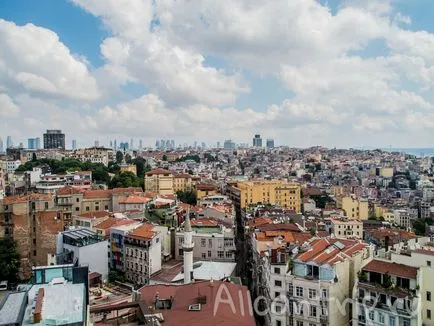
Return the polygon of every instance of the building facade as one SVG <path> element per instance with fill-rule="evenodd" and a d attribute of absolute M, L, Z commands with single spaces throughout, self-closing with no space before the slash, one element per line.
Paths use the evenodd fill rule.
<path fill-rule="evenodd" d="M 160 169 L 155 169 L 157 170 L 152 170 L 146 173 L 144 179 L 144 185 L 145 191 L 153 192 L 162 195 L 174 195 L 174 177 L 172 172 L 168 170 Z"/>
<path fill-rule="evenodd" d="M 65 134 L 60 130 L 47 130 L 43 135 L 44 150 L 45 149 L 59 149 L 57 148 L 65 149 Z"/>

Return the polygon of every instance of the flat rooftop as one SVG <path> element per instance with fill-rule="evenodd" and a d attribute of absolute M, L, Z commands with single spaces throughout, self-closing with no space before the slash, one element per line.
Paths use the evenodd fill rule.
<path fill-rule="evenodd" d="M 44 296 L 42 306 L 42 312 L 41 325 L 47 324 L 54 325 L 78 323 L 84 323 L 84 319 L 86 307 L 85 298 L 85 284 L 62 283 L 53 285 L 47 284 L 34 285 L 28 292 L 28 304 L 24 315 L 24 319 L 22 325 L 29 325 L 33 324 L 33 315 L 32 311 L 34 307 L 38 291 L 42 288 L 44 289 Z"/>
<path fill-rule="evenodd" d="M 19 323 L 21 322 L 21 312 L 24 308 L 26 301 L 27 296 L 26 292 L 13 292 L 8 294 L 0 301 L 0 325 L 7 325 Z"/>

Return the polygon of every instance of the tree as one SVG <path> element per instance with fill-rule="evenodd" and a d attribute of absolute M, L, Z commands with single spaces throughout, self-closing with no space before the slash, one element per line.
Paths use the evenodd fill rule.
<path fill-rule="evenodd" d="M 10 282 L 16 282 L 18 279 L 18 273 L 20 265 L 20 257 L 17 250 L 16 243 L 10 238 L 0 239 L 0 280 L 6 280 Z"/>
<path fill-rule="evenodd" d="M 333 201 L 327 194 L 323 194 L 321 195 L 311 195 L 310 198 L 314 200 L 317 208 L 325 208 L 326 204 L 329 202 L 333 202 Z"/>
<path fill-rule="evenodd" d="M 122 163 L 123 159 L 123 153 L 121 151 L 117 151 L 116 154 L 116 161 L 118 164 Z"/>
<path fill-rule="evenodd" d="M 188 191 L 182 192 L 184 191 L 179 191 L 176 193 L 179 200 L 184 203 L 195 206 L 197 203 L 197 197 L 194 191 Z"/>
<path fill-rule="evenodd" d="M 36 153 L 33 153 L 32 156 L 32 162 L 36 162 L 37 160 L 37 158 Z"/>
<path fill-rule="evenodd" d="M 168 156 L 164 154 L 162 157 L 162 161 L 166 161 L 167 163 L 168 158 L 166 157 Z"/>
<path fill-rule="evenodd" d="M 125 156 L 125 162 L 129 164 L 133 163 L 132 162 L 132 158 L 131 155 L 127 153 Z"/>
<path fill-rule="evenodd" d="M 141 187 L 143 182 L 140 178 L 137 177 L 134 173 L 130 172 L 124 172 L 117 175 L 114 177 L 109 181 L 108 185 L 110 189 L 114 188 L 129 187 Z"/>

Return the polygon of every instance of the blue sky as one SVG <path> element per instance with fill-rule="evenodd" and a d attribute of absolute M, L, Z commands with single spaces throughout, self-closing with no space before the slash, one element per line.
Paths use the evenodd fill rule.
<path fill-rule="evenodd" d="M 145 19 L 145 0 L 131 0 L 128 7 L 120 1 L 109 0 L 110 6 L 96 0 L 75 0 L 80 6 L 68 0 L 2 0 L 0 4 L 0 18 L 18 25 L 16 29 L 25 33 L 24 24 L 31 23 L 41 29 L 54 32 L 77 60 L 74 70 L 86 59 L 85 80 L 77 83 L 75 74 L 64 67 L 71 76 L 52 76 L 52 72 L 44 71 L 39 77 L 39 63 L 28 71 L 20 71 L 19 62 L 14 72 L 20 76 L 0 86 L 0 95 L 19 115 L 12 115 L 4 130 L 24 140 L 27 135 L 12 128 L 14 119 L 26 117 L 29 129 L 33 132 L 45 127 L 45 122 L 39 119 L 36 112 L 26 111 L 25 106 L 50 107 L 52 123 L 68 129 L 73 115 L 87 118 L 74 124 L 89 132 L 89 141 L 103 132 L 109 137 L 142 137 L 146 139 L 161 138 L 153 131 L 153 124 L 144 118 L 142 133 L 130 129 L 135 121 L 125 121 L 108 131 L 97 123 L 108 115 L 117 120 L 132 116 L 138 101 L 144 101 L 144 106 L 157 104 L 162 107 L 142 111 L 146 117 L 174 114 L 173 123 L 183 120 L 184 130 L 179 130 L 166 121 L 166 125 L 156 129 L 169 136 L 182 135 L 184 141 L 202 140 L 222 142 L 225 133 L 240 142 L 250 142 L 250 134 L 258 132 L 276 138 L 277 143 L 296 138 L 298 146 L 321 144 L 328 146 L 356 147 L 362 134 L 364 144 L 368 145 L 384 139 L 384 146 L 397 142 L 396 146 L 424 146 L 431 135 L 431 110 L 434 100 L 429 72 L 432 62 L 426 39 L 419 38 L 414 34 L 395 38 L 384 30 L 384 18 L 392 21 L 398 13 L 411 18 L 411 25 L 399 24 L 400 31 L 423 31 L 434 34 L 432 19 L 434 0 L 390 0 L 393 8 L 379 18 L 374 11 L 367 13 L 362 8 L 367 2 L 380 4 L 386 0 L 346 0 L 357 8 L 361 23 L 374 24 L 370 26 L 355 25 L 348 27 L 352 20 L 359 22 L 352 12 L 341 22 L 333 18 L 334 24 L 347 23 L 343 33 L 351 34 L 363 49 L 355 51 L 346 43 L 353 40 L 346 35 L 330 33 L 309 16 L 315 1 L 266 3 L 251 0 L 251 7 L 267 13 L 282 12 L 289 22 L 300 20 L 303 30 L 289 30 L 289 34 L 280 35 L 273 25 L 274 19 L 250 21 L 253 14 L 241 11 L 242 18 L 231 21 L 231 11 L 240 10 L 227 0 L 213 4 L 219 7 L 214 17 L 215 7 L 198 13 L 193 0 L 185 4 L 173 2 L 156 10 L 160 23 L 146 35 L 135 35 L 137 21 L 150 25 Z M 58 88 L 55 93 L 42 94 L 40 89 L 28 91 L 34 84 L 17 87 L 17 83 L 28 82 L 29 77 L 47 80 L 46 88 Z M 250 118 L 240 123 L 232 119 L 216 127 L 213 133 L 208 135 L 208 125 L 227 118 L 228 113 Z M 342 6 L 342 0 L 318 0 L 316 4 L 327 5 L 334 16 Z M 63 80 L 85 85 L 79 91 L 90 94 L 67 94 Z M 342 62 L 341 58 L 361 57 L 359 72 Z M 113 42 L 107 45 L 112 57 L 104 57 L 100 47 L 109 37 Z M 412 127 L 421 116 L 425 117 L 426 130 Z M 305 128 L 312 133 L 302 139 L 295 136 Z M 409 124 L 409 137 L 402 136 L 403 124 Z M 223 54 L 219 48 L 235 47 L 233 53 Z M 391 53 L 388 43 L 398 44 L 397 53 Z M 120 12 L 130 10 L 130 20 L 125 21 Z M 128 48 L 128 58 L 124 62 L 118 58 Z M 364 34 L 364 29 L 383 35 L 378 38 L 368 33 Z M 258 49 L 258 53 L 243 52 L 243 45 L 248 49 Z M 193 58 L 201 55 L 205 60 L 199 64 Z M 297 6 L 306 6 L 303 11 L 291 10 Z M 321 37 L 332 39 L 322 46 Z M 70 133 L 80 136 L 79 129 L 72 129 Z M 290 16 L 300 11 L 304 17 Z M 109 18 L 104 26 L 101 15 Z M 208 29 L 200 30 L 204 20 Z M 222 23 L 226 35 L 220 36 Z M 172 16 L 170 23 L 165 20 L 168 14 Z M 267 51 L 270 44 L 277 47 Z M 375 85 L 376 90 L 369 89 L 369 85 Z M 122 44 L 122 48 L 115 48 L 116 44 Z M 65 58 L 65 63 L 75 59 Z M 346 85 L 355 89 L 343 89 Z M 53 58 L 60 54 L 52 52 Z"/>

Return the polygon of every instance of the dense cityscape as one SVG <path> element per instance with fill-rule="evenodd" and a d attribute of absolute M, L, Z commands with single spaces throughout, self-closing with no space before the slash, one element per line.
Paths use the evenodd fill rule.
<path fill-rule="evenodd" d="M 368 325 L 372 321 L 388 325 L 428 325 L 431 318 L 433 285 L 430 281 L 434 251 L 434 208 L 433 159 L 400 152 L 373 150 L 275 147 L 271 138 L 264 143 L 259 133 L 252 136 L 252 143 L 236 145 L 229 139 L 213 148 L 194 144 L 186 147 L 176 146 L 174 140 L 157 140 L 154 147 L 143 148 L 141 143 L 112 141 L 92 147 L 65 149 L 66 135 L 60 130 L 47 130 L 42 137 L 29 139 L 27 148 L 13 145 L 10 136 L 0 158 L 0 278 L 9 291 L 0 312 L 0 317 L 21 323 L 56 322 L 106 324 L 201 324 L 212 317 L 213 324 L 223 323 L 249 325 Z M 65 293 L 76 293 L 66 298 L 58 305 Z"/>
<path fill-rule="evenodd" d="M 434 326 L 434 44 L 434 0 L 0 0 L 0 326 L 185 326 Z"/>

